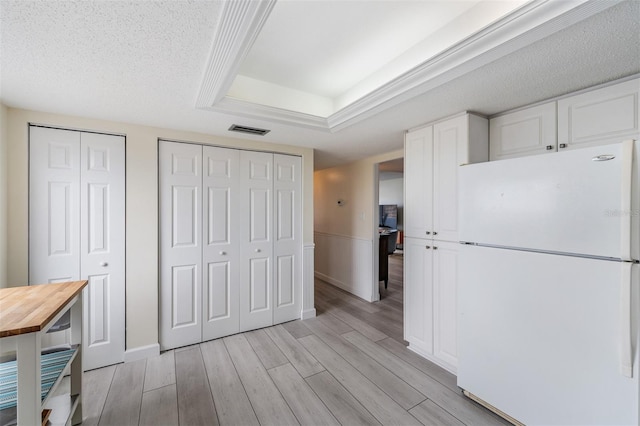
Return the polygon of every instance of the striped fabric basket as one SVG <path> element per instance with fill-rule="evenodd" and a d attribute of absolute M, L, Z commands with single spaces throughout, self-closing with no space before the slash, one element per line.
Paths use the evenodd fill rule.
<path fill-rule="evenodd" d="M 70 349 L 41 355 L 41 397 L 43 402 L 50 390 L 74 354 L 77 349 Z M 8 361 L 0 364 L 0 411 L 8 408 L 15 407 L 17 403 L 17 361 Z"/>

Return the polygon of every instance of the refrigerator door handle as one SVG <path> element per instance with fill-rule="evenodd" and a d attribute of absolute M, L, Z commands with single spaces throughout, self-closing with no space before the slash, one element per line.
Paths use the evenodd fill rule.
<path fill-rule="evenodd" d="M 633 162 L 633 155 L 634 139 L 629 139 L 622 142 L 622 153 L 621 188 L 620 225 L 621 239 L 620 238 L 621 248 L 621 260 L 631 261 L 631 210 L 632 184 L 633 176 L 632 172 Z"/>
<path fill-rule="evenodd" d="M 622 262 L 620 301 L 620 313 L 619 317 L 620 321 L 620 371 L 622 375 L 629 378 L 633 377 L 633 367 L 632 363 L 633 356 L 632 352 L 631 319 L 631 288 L 632 278 L 631 271 L 633 263 L 629 262 Z"/>

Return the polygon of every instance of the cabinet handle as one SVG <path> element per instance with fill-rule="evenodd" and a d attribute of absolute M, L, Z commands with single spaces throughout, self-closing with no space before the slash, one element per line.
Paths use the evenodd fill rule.
<path fill-rule="evenodd" d="M 257 253 L 261 252 L 261 250 L 259 249 L 255 249 L 256 254 Z"/>
<path fill-rule="evenodd" d="M 547 145 L 546 148 L 546 150 L 552 150 L 553 148 L 553 146 L 551 145 Z"/>
<path fill-rule="evenodd" d="M 101 262 L 100 265 L 102 267 L 107 267 L 108 265 L 108 263 L 106 262 Z"/>
<path fill-rule="evenodd" d="M 439 248 L 436 246 L 434 246 L 433 249 L 436 250 Z"/>
<path fill-rule="evenodd" d="M 559 146 L 559 148 L 566 148 L 567 146 L 567 144 L 565 143 L 561 143 Z"/>
<path fill-rule="evenodd" d="M 219 254 L 222 255 L 226 255 L 226 252 L 224 251 L 220 251 Z"/>
<path fill-rule="evenodd" d="M 426 231 L 426 235 L 430 235 L 432 233 L 430 231 Z"/>
<path fill-rule="evenodd" d="M 426 249 L 430 249 L 431 247 L 432 246 L 427 246 L 429 245 L 425 246 Z"/>
<path fill-rule="evenodd" d="M 434 230 L 433 235 L 438 235 L 438 232 L 435 232 Z"/>

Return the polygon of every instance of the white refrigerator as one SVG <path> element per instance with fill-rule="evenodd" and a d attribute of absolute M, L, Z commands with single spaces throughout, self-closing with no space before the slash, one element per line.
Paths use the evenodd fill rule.
<path fill-rule="evenodd" d="M 459 167 L 459 213 L 461 246 L 458 295 L 459 345 L 458 385 L 476 399 L 527 425 L 638 425 L 640 420 L 639 312 L 640 308 L 640 179 L 638 171 L 640 147 L 637 141 L 628 140 L 617 144 Z"/>

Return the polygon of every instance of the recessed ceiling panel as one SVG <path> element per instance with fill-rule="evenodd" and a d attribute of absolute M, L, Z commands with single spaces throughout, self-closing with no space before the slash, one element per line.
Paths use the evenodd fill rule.
<path fill-rule="evenodd" d="M 409 0 L 329 1 L 286 0 L 277 2 L 241 66 L 229 93 L 234 98 L 325 117 L 378 88 L 524 4 L 525 0 L 490 1 L 476 0 L 459 1 L 443 0 L 414 1 Z"/>

